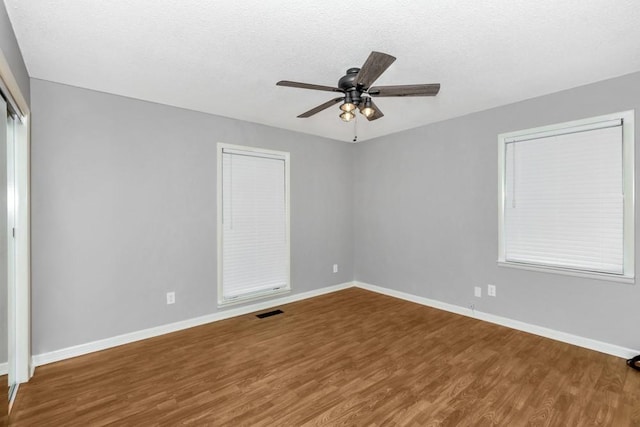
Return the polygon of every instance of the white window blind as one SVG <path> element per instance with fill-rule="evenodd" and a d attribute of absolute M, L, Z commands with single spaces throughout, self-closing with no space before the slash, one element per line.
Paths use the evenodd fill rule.
<path fill-rule="evenodd" d="M 507 261 L 622 275 L 625 267 L 624 244 L 623 126 L 621 120 L 575 128 L 506 140 L 504 158 L 504 256 Z"/>
<path fill-rule="evenodd" d="M 244 299 L 289 289 L 289 247 L 287 170 L 288 154 L 222 148 L 221 153 L 222 205 L 221 256 L 221 294 L 220 303 L 231 302 L 238 299 Z"/>

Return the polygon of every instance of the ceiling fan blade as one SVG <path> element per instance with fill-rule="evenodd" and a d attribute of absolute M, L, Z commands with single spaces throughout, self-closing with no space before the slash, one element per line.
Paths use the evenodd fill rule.
<path fill-rule="evenodd" d="M 312 116 L 319 112 L 324 110 L 343 100 L 345 98 L 343 97 L 338 97 L 324 103 L 308 111 L 297 116 L 299 118 L 307 118 Z"/>
<path fill-rule="evenodd" d="M 336 87 L 333 87 L 321 85 L 310 84 L 291 81 L 283 80 L 276 83 L 276 85 L 281 86 L 292 87 L 297 88 L 317 90 L 337 92 L 343 92 L 342 90 Z"/>
<path fill-rule="evenodd" d="M 370 117 L 364 116 L 368 119 L 366 120 L 372 121 L 380 118 L 384 116 L 384 115 L 376 104 L 371 99 L 371 106 L 374 110 L 374 114 Z M 364 107 L 364 102 L 363 102 L 357 107 L 360 109 L 361 113 Z"/>
<path fill-rule="evenodd" d="M 371 87 L 368 92 L 370 96 L 381 97 L 391 97 L 414 96 L 433 96 L 437 95 L 440 89 L 440 83 L 434 84 L 422 84 L 406 85 L 384 86 Z"/>
<path fill-rule="evenodd" d="M 355 81 L 355 84 L 363 88 L 369 88 L 372 83 L 396 60 L 396 58 L 387 54 L 373 51 L 369 56 L 359 71 Z"/>

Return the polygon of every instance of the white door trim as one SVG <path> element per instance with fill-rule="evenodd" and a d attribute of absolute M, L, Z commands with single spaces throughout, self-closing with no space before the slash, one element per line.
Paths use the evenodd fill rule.
<path fill-rule="evenodd" d="M 0 88 L 11 105 L 18 110 L 19 120 L 15 120 L 15 146 L 16 154 L 15 158 L 16 184 L 17 191 L 16 200 L 16 270 L 15 308 L 16 366 L 16 379 L 18 383 L 26 382 L 31 378 L 30 317 L 30 174 L 30 110 L 5 57 L 0 49 Z"/>
<path fill-rule="evenodd" d="M 31 334 L 30 291 L 31 287 L 30 274 L 31 269 L 30 260 L 31 249 L 30 242 L 30 117 L 26 116 L 22 122 L 15 121 L 15 131 L 16 143 L 15 147 L 16 197 L 16 236 L 15 247 L 16 253 L 15 276 L 16 280 L 15 299 L 16 346 L 16 379 L 18 383 L 27 382 L 31 376 Z"/>

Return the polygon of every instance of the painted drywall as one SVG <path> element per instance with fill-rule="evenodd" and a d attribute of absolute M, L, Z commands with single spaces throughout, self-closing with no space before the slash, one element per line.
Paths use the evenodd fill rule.
<path fill-rule="evenodd" d="M 9 65 L 21 91 L 27 103 L 30 104 L 30 79 L 11 23 L 8 16 L 5 3 L 0 1 L 0 48 Z"/>
<path fill-rule="evenodd" d="M 216 277 L 216 142 L 223 142 L 291 152 L 291 275 L 293 295 L 353 280 L 352 179 L 353 145 L 230 119 L 39 80 L 32 80 L 32 348 L 36 355 L 126 333 L 214 313 L 217 309 Z M 166 305 L 165 292 L 176 291 L 176 304 Z M 334 262 L 341 266 L 337 275 L 332 272 Z"/>
<path fill-rule="evenodd" d="M 633 285 L 501 267 L 496 265 L 498 246 L 498 190 L 497 135 L 501 133 L 632 109 L 640 110 L 640 72 L 626 76 L 442 122 L 357 144 L 354 165 L 354 196 L 355 276 L 356 280 L 464 307 L 472 303 L 481 311 L 629 348 L 640 349 L 640 309 L 640 284 Z M 497 297 L 486 296 L 487 284 L 497 285 Z M 474 285 L 483 287 L 483 298 L 474 298 Z M 636 141 L 640 141 L 640 124 L 636 124 Z"/>

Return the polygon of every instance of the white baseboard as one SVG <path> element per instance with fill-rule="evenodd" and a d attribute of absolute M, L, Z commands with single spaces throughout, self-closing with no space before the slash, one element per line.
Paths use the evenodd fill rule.
<path fill-rule="evenodd" d="M 626 359 L 628 359 L 640 353 L 639 349 L 632 349 L 567 333 L 499 316 L 493 314 L 475 311 L 459 306 L 427 298 L 417 296 L 407 293 L 374 285 L 356 281 L 354 286 L 364 289 L 423 305 L 474 318 L 518 330 L 552 339 L 596 351 Z"/>
<path fill-rule="evenodd" d="M 0 363 L 0 376 L 3 375 L 7 375 L 8 373 L 8 362 L 2 362 L 4 363 Z"/>
<path fill-rule="evenodd" d="M 32 368 L 43 365 L 122 345 L 205 324 L 238 316 L 310 298 L 329 293 L 349 288 L 354 286 L 353 281 L 310 291 L 235 308 L 229 309 L 203 316 L 133 332 L 74 346 L 32 356 Z"/>
<path fill-rule="evenodd" d="M 226 310 L 199 317 L 121 335 L 32 356 L 32 369 L 39 366 L 138 341 L 173 332 L 278 306 L 349 288 L 356 287 L 431 307 L 500 325 L 593 350 L 627 359 L 640 354 L 640 350 L 627 348 L 511 319 L 487 313 L 471 310 L 467 308 L 395 290 L 361 282 L 353 281 L 302 293 L 287 296 L 263 302 Z M 7 372 L 7 363 L 0 364 L 0 375 Z"/>

